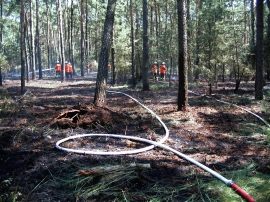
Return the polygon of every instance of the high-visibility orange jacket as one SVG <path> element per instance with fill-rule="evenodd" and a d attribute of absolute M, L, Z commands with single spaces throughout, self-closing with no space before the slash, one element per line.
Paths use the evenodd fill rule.
<path fill-rule="evenodd" d="M 61 71 L 61 64 L 56 64 L 55 69 L 58 73 L 59 72 Z"/>
<path fill-rule="evenodd" d="M 161 74 L 165 74 L 167 69 L 165 65 L 163 63 L 160 68 L 160 72 Z"/>
<path fill-rule="evenodd" d="M 156 75 L 157 71 L 157 65 L 154 64 L 153 67 L 153 73 L 155 73 Z"/>
<path fill-rule="evenodd" d="M 71 64 L 68 65 L 69 71 L 67 72 L 71 73 L 73 71 L 72 66 Z"/>
<path fill-rule="evenodd" d="M 69 73 L 70 71 L 69 64 L 65 64 L 65 72 Z"/>
<path fill-rule="evenodd" d="M 65 70 L 67 73 L 71 73 L 72 71 L 72 65 L 68 64 L 65 65 Z"/>

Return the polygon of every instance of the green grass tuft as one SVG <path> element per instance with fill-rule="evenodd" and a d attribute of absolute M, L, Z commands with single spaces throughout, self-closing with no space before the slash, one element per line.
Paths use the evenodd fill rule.
<path fill-rule="evenodd" d="M 256 171 L 254 164 L 252 164 L 241 170 L 234 171 L 228 172 L 224 172 L 223 175 L 230 179 L 230 178 L 240 187 L 245 191 L 258 202 L 263 202 L 270 201 L 270 175 L 261 173 Z M 238 194 L 234 192 L 232 188 L 228 187 L 220 181 L 214 180 L 209 181 L 211 182 L 204 183 L 203 188 L 204 194 L 202 198 L 205 199 L 209 197 L 212 199 L 210 201 L 233 202 L 240 202 L 245 201 Z"/>

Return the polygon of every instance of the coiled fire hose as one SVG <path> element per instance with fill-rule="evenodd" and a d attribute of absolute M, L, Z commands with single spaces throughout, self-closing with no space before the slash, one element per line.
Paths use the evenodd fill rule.
<path fill-rule="evenodd" d="M 166 133 L 164 137 L 158 142 L 138 137 L 124 135 L 106 134 L 80 134 L 72 136 L 59 140 L 56 144 L 56 148 L 63 151 L 67 152 L 71 152 L 81 154 L 107 155 L 123 155 L 134 154 L 147 151 L 155 147 L 159 147 L 172 152 L 182 158 L 190 162 L 199 167 L 205 171 L 209 173 L 230 187 L 239 195 L 248 202 L 256 202 L 251 196 L 238 186 L 231 180 L 227 179 L 215 171 L 193 159 L 182 153 L 170 147 L 163 144 L 169 137 L 169 131 L 167 127 L 157 114 L 155 114 L 152 110 L 145 106 L 136 99 L 127 94 L 121 92 L 115 91 L 106 91 L 110 93 L 115 93 L 122 94 L 130 98 L 142 106 L 146 109 L 153 115 L 157 118 L 164 128 Z M 123 139 L 127 139 L 150 144 L 151 145 L 144 148 L 126 151 L 118 151 L 114 152 L 108 151 L 109 152 L 87 150 L 73 149 L 65 148 L 60 146 L 63 142 L 82 137 L 107 137 Z M 225 104 L 230 104 L 229 102 Z M 192 93 L 194 92 L 189 91 Z"/>

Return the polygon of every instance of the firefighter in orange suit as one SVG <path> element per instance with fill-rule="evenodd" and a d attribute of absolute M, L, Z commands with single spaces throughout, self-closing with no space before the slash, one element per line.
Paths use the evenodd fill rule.
<path fill-rule="evenodd" d="M 69 65 L 67 61 L 65 63 L 65 74 L 67 79 L 69 79 Z"/>
<path fill-rule="evenodd" d="M 65 68 L 66 74 L 66 78 L 68 79 L 72 79 L 72 72 L 73 72 L 71 63 L 69 62 L 70 63 L 66 62 Z"/>
<path fill-rule="evenodd" d="M 89 72 L 92 72 L 93 68 L 93 64 L 91 62 L 89 65 Z"/>
<path fill-rule="evenodd" d="M 56 77 L 61 75 L 61 65 L 59 61 L 57 61 L 57 63 L 55 67 L 56 73 Z"/>
<path fill-rule="evenodd" d="M 160 72 L 161 80 L 165 80 L 165 76 L 167 68 L 166 67 L 165 62 L 162 62 L 161 66 L 160 67 Z"/>
<path fill-rule="evenodd" d="M 152 69 L 154 77 L 154 80 L 157 80 L 157 68 L 158 70 L 157 64 L 159 63 L 156 62 L 155 61 Z"/>
<path fill-rule="evenodd" d="M 69 69 L 69 78 L 72 79 L 73 71 L 73 69 L 71 63 L 70 62 L 68 63 Z"/>

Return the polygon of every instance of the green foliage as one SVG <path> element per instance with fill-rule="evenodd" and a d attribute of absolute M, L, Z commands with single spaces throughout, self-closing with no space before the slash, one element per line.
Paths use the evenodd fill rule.
<path fill-rule="evenodd" d="M 198 75 L 211 82 L 216 80 L 218 75 L 223 73 L 220 67 L 224 64 L 226 75 L 230 75 L 236 79 L 241 76 L 243 70 L 245 78 L 251 77 L 255 72 L 251 69 L 253 60 L 249 59 L 254 56 L 254 46 L 247 41 L 243 41 L 243 37 L 249 39 L 251 34 L 250 10 L 248 2 L 245 6 L 243 1 L 203 1 L 201 6 L 198 1 L 189 1 L 187 7 L 189 12 L 187 16 L 188 32 L 188 42 L 189 76 L 198 78 Z M 175 0 L 168 0 L 166 1 L 148 1 L 149 16 L 148 20 L 149 56 L 149 66 L 154 61 L 170 63 L 172 58 L 172 69 L 173 73 L 177 72 L 178 44 L 177 7 Z M 130 26 L 133 22 L 135 35 L 135 63 L 139 74 L 142 61 L 142 51 L 143 47 L 142 36 L 142 3 L 138 1 L 133 1 L 133 9 L 134 21 L 131 22 L 129 6 L 130 2 L 123 0 L 118 0 L 115 13 L 114 38 L 114 42 L 113 47 L 115 48 L 117 73 L 120 77 L 127 78 L 131 73 L 131 33 Z M 98 61 L 103 31 L 103 27 L 106 11 L 106 1 L 100 0 L 89 1 L 89 0 L 84 3 L 85 15 L 83 20 L 85 29 L 85 38 L 87 46 L 84 66 L 87 66 L 89 62 L 94 60 Z M 20 12 L 20 1 L 3 1 L 3 19 L 0 20 L 3 25 L 3 49 L 11 71 L 14 70 L 16 66 L 20 65 L 20 26 L 19 20 Z M 39 1 L 39 9 L 40 15 L 45 17 L 39 18 L 41 27 L 40 34 L 42 57 L 42 66 L 47 68 L 48 56 L 52 57 L 51 60 L 52 65 L 59 57 L 57 15 L 57 5 L 49 1 Z M 70 60 L 70 48 L 74 56 L 74 66 L 79 68 L 81 57 L 80 15 L 81 13 L 79 1 L 73 1 L 73 8 L 70 1 L 64 1 L 62 5 L 63 10 L 65 53 L 67 60 Z M 36 15 L 35 1 L 33 1 L 34 24 Z M 27 16 L 30 17 L 29 10 L 29 2 L 26 1 Z M 70 44 L 70 31 L 72 31 L 72 41 L 73 45 Z M 52 53 L 48 55 L 48 47 Z M 10 69 L 4 68 L 6 72 Z M 71 18 L 71 11 L 74 13 Z M 30 40 L 30 33 L 28 29 L 29 38 Z M 269 13 L 265 11 L 265 16 Z M 34 35 L 36 30 L 34 26 Z M 49 27 L 49 33 L 46 32 Z"/>
<path fill-rule="evenodd" d="M 267 134 L 266 140 L 269 145 L 270 143 L 270 129 L 269 127 L 266 131 L 266 136 Z"/>
<path fill-rule="evenodd" d="M 0 86 L 0 100 L 3 100 L 9 98 L 9 94 L 6 88 L 2 86 Z"/>
<path fill-rule="evenodd" d="M 151 91 L 152 90 L 158 90 L 159 89 L 168 87 L 168 83 L 165 83 L 157 82 L 153 84 L 150 86 Z"/>
<path fill-rule="evenodd" d="M 5 55 L 4 55 L 0 53 L 0 66 L 2 73 L 7 73 L 7 71 L 8 71 L 10 66 L 9 65 Z"/>
<path fill-rule="evenodd" d="M 195 89 L 202 86 L 202 83 L 201 85 L 199 81 L 196 82 L 193 82 L 188 84 L 188 86 L 190 90 Z"/>
<path fill-rule="evenodd" d="M 244 4 L 242 2 L 236 3 L 227 2 L 206 1 L 202 6 L 202 8 L 195 19 L 192 18 L 189 24 L 198 25 L 196 34 L 195 43 L 189 40 L 190 43 L 195 45 L 190 46 L 195 60 L 200 63 L 195 64 L 194 74 L 199 74 L 209 81 L 215 80 L 218 75 L 222 74 L 219 68 L 220 65 L 225 64 L 226 72 L 231 72 L 235 79 L 239 79 L 244 69 L 245 76 L 249 76 L 254 73 L 250 70 L 250 66 L 246 58 L 249 50 L 247 44 L 243 43 L 243 36 L 250 36 L 246 28 L 250 24 L 244 19 L 249 17 L 248 7 L 244 8 Z M 246 12 L 242 11 L 246 10 Z"/>
<path fill-rule="evenodd" d="M 17 201 L 18 196 L 21 194 L 22 193 L 20 193 L 16 190 L 11 190 L 8 192 L 0 193 L 0 202 L 12 202 L 10 201 L 14 202 Z M 10 185 L 12 184 L 13 180 L 12 178 L 7 178 L 9 179 L 6 179 L 2 181 L 0 181 L 0 190 L 5 190 L 9 189 Z"/>
<path fill-rule="evenodd" d="M 270 200 L 270 191 L 269 186 L 270 188 L 269 174 L 264 174 L 256 171 L 254 163 L 250 165 L 243 169 L 234 171 L 228 171 L 223 173 L 223 175 L 230 179 L 231 177 L 235 183 L 248 193 L 252 197 L 258 202 L 264 202 Z M 212 180 L 202 184 L 201 189 L 206 192 L 202 196 L 203 199 L 211 198 L 211 201 L 221 201 L 225 202 L 238 201 L 242 201 L 241 197 L 236 194 L 233 190 L 220 182 L 216 180 Z"/>
<path fill-rule="evenodd" d="M 20 108 L 19 104 L 10 99 L 9 98 L 9 94 L 7 90 L 3 87 L 0 86 L 0 112 L 2 116 L 6 116 L 12 114 L 17 111 L 21 109 Z"/>

